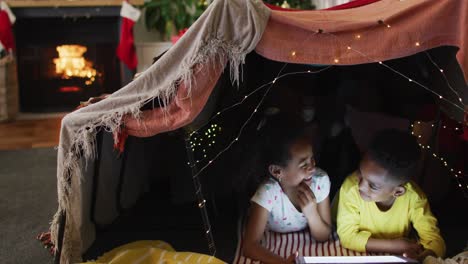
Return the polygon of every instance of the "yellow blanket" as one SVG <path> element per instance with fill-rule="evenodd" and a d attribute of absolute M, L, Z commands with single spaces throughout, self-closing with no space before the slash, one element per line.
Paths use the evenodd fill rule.
<path fill-rule="evenodd" d="M 225 262 L 211 256 L 203 254 L 191 252 L 177 252 L 166 242 L 158 240 L 143 241 L 145 240 L 127 244 L 114 249 L 106 253 L 95 261 L 84 262 L 87 264 L 101 264 L 105 263 L 110 264 L 152 264 L 156 263 L 165 264 L 196 263 L 224 264 Z"/>

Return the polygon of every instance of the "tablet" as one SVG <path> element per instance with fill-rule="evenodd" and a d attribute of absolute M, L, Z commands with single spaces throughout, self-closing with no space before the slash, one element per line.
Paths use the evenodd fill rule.
<path fill-rule="evenodd" d="M 346 263 L 372 263 L 376 264 L 391 263 L 419 263 L 416 260 L 400 256 L 306 256 L 302 257 L 298 257 L 296 260 L 296 263 L 314 264 L 329 263 L 337 264 Z"/>

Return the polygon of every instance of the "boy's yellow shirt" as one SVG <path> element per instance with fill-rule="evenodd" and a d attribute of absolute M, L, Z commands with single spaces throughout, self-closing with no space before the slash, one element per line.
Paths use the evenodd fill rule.
<path fill-rule="evenodd" d="M 346 178 L 340 189 L 337 213 L 337 232 L 340 238 L 341 243 L 344 247 L 362 252 L 366 250 L 366 245 L 369 238 L 390 239 L 408 237 L 412 226 L 417 232 L 420 242 L 425 248 L 434 251 L 439 257 L 443 257 L 445 253 L 445 243 L 440 234 L 436 219 L 431 212 L 426 196 L 418 186 L 413 182 L 409 182 L 404 185 L 406 189 L 405 194 L 396 198 L 394 203 L 390 209 L 384 212 L 379 209 L 375 202 L 367 202 L 362 199 L 359 193 L 359 180 L 356 172 Z"/>

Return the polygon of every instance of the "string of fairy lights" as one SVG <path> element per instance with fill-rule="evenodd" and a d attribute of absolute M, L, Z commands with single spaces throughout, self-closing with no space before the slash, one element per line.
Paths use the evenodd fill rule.
<path fill-rule="evenodd" d="M 193 136 L 189 142 L 191 151 L 195 153 L 197 149 L 201 149 L 202 151 L 203 158 L 207 158 L 207 147 L 211 147 L 215 145 L 216 143 L 216 136 L 220 133 L 222 132 L 222 127 L 217 124 L 211 124 L 209 128 L 202 134 L 204 135 L 199 135 Z M 190 166 L 194 166 L 189 162 L 188 165 Z M 200 163 L 200 160 L 197 160 L 196 163 Z"/>
<path fill-rule="evenodd" d="M 214 156 L 214 158 L 208 161 L 193 177 L 197 177 L 202 172 L 213 162 L 220 156 L 225 152 L 231 148 L 234 143 L 238 141 L 245 127 L 249 122 L 262 104 L 264 100 L 275 83 L 277 81 L 282 78 L 292 75 L 301 74 L 316 74 L 324 71 L 329 69 L 334 66 L 333 65 L 327 66 L 318 70 L 297 71 L 283 74 L 276 77 L 273 80 L 262 85 L 249 94 L 245 96 L 238 102 L 230 106 L 225 108 L 217 113 L 207 121 L 205 125 L 201 126 L 201 128 L 190 133 L 189 137 L 191 138 L 193 135 L 198 134 L 201 129 L 208 124 L 214 119 L 217 118 L 225 112 L 231 109 L 236 106 L 243 104 L 248 98 L 257 92 L 261 89 L 267 86 L 268 87 L 255 107 L 255 108 L 248 118 L 242 125 L 235 139 L 228 144 L 227 146 Z M 204 140 L 197 139 L 199 140 L 190 141 L 190 146 L 201 146 L 201 141 Z M 203 161 L 203 159 L 199 160 L 195 160 L 195 164 L 189 162 L 186 164 L 192 167 Z M 287 63 L 283 66 L 283 70 L 286 67 Z M 210 135 L 209 133 L 204 135 Z M 206 155 L 203 156 L 206 158 Z"/>
<path fill-rule="evenodd" d="M 240 101 L 229 106 L 219 111 L 207 121 L 197 129 L 190 132 L 189 137 L 189 143 L 192 151 L 195 151 L 197 147 L 206 147 L 201 144 L 208 141 L 210 138 L 213 145 L 216 143 L 215 139 L 222 129 L 218 124 L 213 124 L 213 120 L 217 119 L 221 115 L 225 112 L 238 106 L 243 104 L 248 98 L 258 92 L 270 83 L 266 83 L 253 90 L 253 91 L 243 97 Z M 197 164 L 203 161 L 207 156 L 207 154 L 204 154 L 202 159 L 194 160 L 192 163 L 190 162 L 187 163 L 188 166 L 193 167 Z M 209 124 L 211 124 L 210 128 L 205 130 L 204 133 L 202 130 Z M 203 148 L 203 152 L 206 153 L 206 148 Z M 204 134 L 206 139 L 204 141 L 203 134 Z M 211 146 L 211 144 L 208 145 Z"/>
<path fill-rule="evenodd" d="M 463 107 L 462 107 L 455 102 L 453 102 L 419 82 L 409 77 L 403 73 L 395 69 L 389 65 L 383 62 L 384 61 L 377 60 L 362 52 L 352 47 L 352 45 L 347 45 L 340 40 L 337 36 L 331 33 L 326 32 L 321 29 L 317 30 L 321 34 L 326 34 L 335 38 L 339 42 L 346 48 L 345 50 L 349 52 L 353 51 L 371 61 L 379 64 L 406 79 L 410 82 L 414 83 L 429 92 L 435 95 L 438 99 L 446 102 L 452 105 L 456 108 L 464 112 L 465 112 L 463 100 L 457 92 L 454 92 L 458 99 L 458 101 L 462 103 Z M 433 63 L 444 77 L 447 80 L 443 70 L 437 64 Z M 362 39 L 362 34 L 356 34 L 354 39 Z M 332 63 L 336 64 L 339 63 L 339 58 L 334 58 Z M 418 46 L 422 45 L 417 40 L 414 45 L 418 47 Z M 384 28 L 391 28 L 391 26 L 383 22 L 386 27 Z M 291 54 L 294 58 L 296 51 L 292 51 Z M 451 90 L 455 91 L 451 85 L 447 82 Z"/>
<path fill-rule="evenodd" d="M 448 80 L 444 70 L 435 62 L 427 51 L 425 51 L 425 53 L 431 63 L 436 67 L 443 77 L 447 85 L 453 93 L 457 96 L 460 103 L 465 106 L 465 105 L 461 97 L 458 92 L 454 89 Z"/>
<path fill-rule="evenodd" d="M 445 74 L 445 71 L 435 62 L 426 50 L 425 53 L 429 60 L 437 69 L 443 77 L 446 83 L 450 90 L 454 93 L 458 100 L 461 105 L 461 107 L 457 102 L 453 102 L 440 94 L 434 91 L 428 87 L 400 72 L 382 61 L 376 60 L 358 50 L 353 48 L 349 45 L 345 45 L 347 51 L 353 51 L 368 59 L 377 63 L 385 67 L 395 73 L 406 79 L 410 82 L 414 83 L 433 94 L 436 95 L 439 100 L 444 101 L 452 105 L 457 109 L 461 110 L 465 115 L 468 114 L 466 111 L 466 106 L 463 102 L 463 100 L 458 92 L 453 88 Z M 436 153 L 432 152 L 432 156 L 440 160 L 445 167 L 447 167 L 457 181 L 458 186 L 462 191 L 468 199 L 468 184 L 463 180 L 466 176 L 461 171 L 457 171 L 454 169 L 448 166 L 447 159 L 441 156 Z M 341 41 L 338 37 L 333 34 L 325 32 L 321 29 L 319 33 L 324 33 L 335 37 L 340 43 Z M 378 24 L 385 25 L 386 28 L 391 28 L 391 26 L 383 21 L 379 19 Z M 464 128 L 455 126 L 454 129 L 456 131 L 462 130 Z M 430 146 L 425 146 L 421 145 L 422 148 L 426 150 L 430 150 Z M 358 34 L 354 36 L 357 39 L 361 39 L 363 35 Z M 413 44 L 418 47 L 422 44 L 417 41 Z M 340 59 L 334 58 L 333 62 L 338 63 Z M 292 54 L 293 56 L 297 53 L 293 50 Z M 443 124 L 442 128 L 447 128 L 447 126 Z M 419 134 L 418 137 L 422 137 Z"/>
<path fill-rule="evenodd" d="M 436 152 L 432 146 L 420 143 L 419 142 L 419 146 L 430 155 L 434 159 L 438 160 L 448 171 L 453 177 L 456 181 L 456 183 L 463 193 L 466 198 L 468 198 L 468 184 L 465 179 L 468 176 L 460 170 L 458 170 L 449 165 L 448 160 Z M 418 138 L 418 139 L 422 139 L 422 134 L 418 134 L 414 132 L 415 128 L 423 123 L 418 120 L 415 124 L 411 124 L 412 132 L 410 132 Z M 458 132 L 461 128 L 456 127 L 452 129 L 447 127 L 446 125 L 442 125 L 443 129 L 453 130 Z M 431 125 L 432 128 L 436 126 L 433 122 Z"/>
<path fill-rule="evenodd" d="M 243 124 L 238 132 L 237 137 L 233 140 L 223 149 L 219 152 L 202 167 L 193 177 L 197 177 L 208 167 L 224 153 L 231 148 L 232 145 L 237 142 L 245 127 L 255 114 L 276 81 L 287 76 L 298 74 L 311 73 L 318 73 L 328 69 L 332 66 L 337 64 L 340 62 L 339 57 L 336 57 L 328 67 L 315 71 L 301 71 L 288 73 L 281 75 L 281 72 L 288 63 L 286 63 L 281 71 L 273 80 L 262 85 L 246 96 L 238 102 L 218 112 L 203 125 L 198 129 L 189 134 L 189 138 L 198 133 L 207 124 L 211 123 L 213 119 L 217 118 L 225 112 L 243 103 L 246 99 L 266 86 L 269 86 L 251 114 Z M 368 60 L 379 64 L 420 87 L 433 94 L 440 100 L 448 103 L 465 113 L 465 108 L 466 106 L 458 92 L 451 86 L 443 70 L 430 56 L 426 51 L 426 53 L 430 61 L 437 69 L 441 73 L 449 88 L 458 98 L 458 102 L 453 102 L 445 97 L 419 82 L 413 79 L 380 60 L 376 60 L 364 53 L 352 47 L 352 45 L 345 45 L 337 36 L 322 29 L 318 29 L 317 31 L 310 35 L 305 41 L 309 39 L 312 35 L 321 34 L 326 34 L 333 37 L 349 51 L 355 52 Z M 380 19 L 376 24 L 381 25 L 388 29 L 393 27 L 389 24 Z M 468 189 L 468 186 L 459 181 L 459 187 L 463 189 Z M 298 51 L 292 50 L 290 54 L 293 57 L 297 56 Z M 461 171 L 459 173 L 455 174 L 457 179 L 464 177 Z M 354 39 L 359 39 L 363 38 L 363 34 L 356 34 Z M 418 47 L 422 44 L 417 41 L 413 44 Z M 443 157 L 439 157 L 444 163 L 445 166 L 446 161 Z M 198 143 L 192 142 L 192 146 L 196 146 Z M 189 166 L 196 166 L 196 164 L 189 164 Z M 455 130 L 458 130 L 462 128 L 456 127 Z M 196 161 L 198 164 L 201 160 Z M 205 154 L 203 158 L 207 158 Z M 199 146 L 201 142 L 198 142 Z"/>

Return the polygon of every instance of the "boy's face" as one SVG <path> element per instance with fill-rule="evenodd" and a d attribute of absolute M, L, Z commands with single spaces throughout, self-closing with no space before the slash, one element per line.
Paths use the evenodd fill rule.
<path fill-rule="evenodd" d="M 359 172 L 359 190 L 361 198 L 366 201 L 372 201 L 378 203 L 389 204 L 393 203 L 394 199 L 398 196 L 404 193 L 405 189 L 389 175 L 389 172 L 374 161 L 366 155 L 360 164 Z"/>

